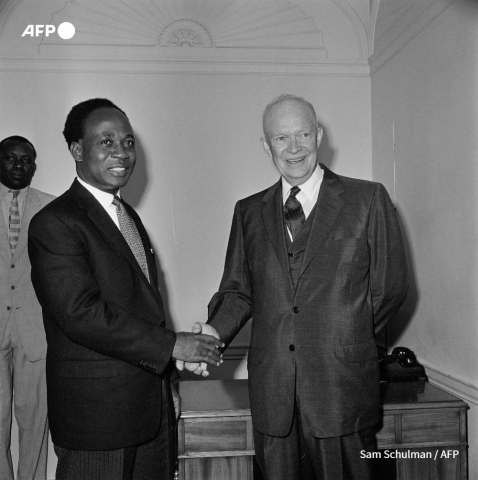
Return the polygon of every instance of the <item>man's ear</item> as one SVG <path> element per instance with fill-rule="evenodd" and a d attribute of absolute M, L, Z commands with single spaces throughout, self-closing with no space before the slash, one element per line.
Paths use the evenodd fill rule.
<path fill-rule="evenodd" d="M 82 160 L 82 148 L 81 143 L 74 142 L 72 142 L 69 149 L 71 154 L 76 162 L 81 162 Z M 81 138 L 80 141 L 81 142 Z"/>
<path fill-rule="evenodd" d="M 262 137 L 260 140 L 263 148 L 270 157 L 272 157 L 272 153 L 269 145 L 265 137 Z"/>
<path fill-rule="evenodd" d="M 319 147 L 323 136 L 323 128 L 321 127 L 317 127 L 317 148 Z"/>

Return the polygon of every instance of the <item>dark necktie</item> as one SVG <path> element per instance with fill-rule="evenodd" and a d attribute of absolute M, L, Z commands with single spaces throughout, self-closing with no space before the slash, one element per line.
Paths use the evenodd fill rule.
<path fill-rule="evenodd" d="M 116 207 L 116 211 L 121 232 L 143 272 L 149 281 L 150 281 L 146 257 L 143 244 L 135 223 L 127 211 L 119 197 L 115 196 L 112 203 Z"/>
<path fill-rule="evenodd" d="M 291 188 L 290 194 L 285 203 L 284 208 L 284 218 L 287 225 L 288 226 L 292 236 L 293 240 L 300 229 L 302 225 L 305 221 L 305 215 L 301 203 L 296 199 L 296 195 L 300 192 L 300 188 L 296 186 Z"/>
<path fill-rule="evenodd" d="M 14 255 L 18 241 L 20 231 L 21 221 L 19 208 L 18 199 L 19 190 L 10 190 L 13 196 L 9 211 L 9 221 L 8 240 L 10 245 L 10 249 L 12 256 Z"/>

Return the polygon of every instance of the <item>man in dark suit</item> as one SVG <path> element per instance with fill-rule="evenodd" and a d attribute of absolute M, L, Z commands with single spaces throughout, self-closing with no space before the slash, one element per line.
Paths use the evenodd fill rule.
<path fill-rule="evenodd" d="M 210 301 L 208 325 L 196 323 L 193 330 L 216 335 L 228 345 L 247 320 L 252 317 L 252 334 L 248 362 L 250 398 L 256 457 L 264 475 L 268 480 L 343 479 L 370 479 L 372 475 L 370 461 L 360 458 L 360 450 L 371 451 L 374 445 L 373 426 L 379 421 L 379 384 L 378 361 L 374 335 L 394 315 L 405 298 L 408 282 L 401 236 L 394 208 L 383 186 L 377 183 L 338 176 L 317 161 L 317 152 L 323 133 L 317 126 L 316 114 L 311 104 L 298 97 L 284 94 L 268 105 L 263 116 L 264 136 L 261 144 L 282 175 L 278 184 L 236 203 L 223 276 L 219 290 Z M 187 369 L 203 373 L 202 366 L 186 364 Z"/>
<path fill-rule="evenodd" d="M 40 305 L 34 292 L 30 277 L 31 267 L 27 249 L 28 229 L 32 217 L 55 197 L 30 187 L 36 168 L 36 152 L 32 143 L 22 136 L 12 136 L 0 141 L 0 200 L 1 204 L 0 227 L 0 301 L 2 305 L 0 314 L 0 479 L 13 480 L 14 476 L 10 448 L 11 442 L 12 404 L 20 432 L 17 479 L 46 480 L 48 436 L 45 364 L 47 346 Z"/>
<path fill-rule="evenodd" d="M 128 119 L 122 110 L 106 99 L 92 99 L 75 106 L 68 115 L 63 133 L 76 164 L 77 177 L 68 191 L 52 202 L 32 219 L 29 232 L 29 250 L 32 263 L 32 281 L 42 307 L 48 347 L 46 364 L 49 418 L 52 438 L 58 458 L 56 480 L 150 480 L 173 478 L 174 420 L 170 379 L 171 359 L 199 361 L 219 365 L 220 359 L 218 340 L 207 335 L 195 336 L 191 333 L 175 333 L 165 328 L 165 313 L 158 288 L 157 269 L 149 240 L 138 214 L 120 198 L 119 189 L 127 183 L 136 162 L 134 134 Z"/>

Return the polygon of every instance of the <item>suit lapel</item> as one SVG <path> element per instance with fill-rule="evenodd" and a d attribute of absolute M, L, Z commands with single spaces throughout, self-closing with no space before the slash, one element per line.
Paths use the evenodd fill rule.
<path fill-rule="evenodd" d="M 130 248 L 120 231 L 106 211 L 88 190 L 86 190 L 76 179 L 70 189 L 76 199 L 80 207 L 88 210 L 88 216 L 95 225 L 124 256 L 127 261 L 131 264 L 136 272 L 147 285 L 161 304 L 162 304 L 161 298 L 159 294 L 152 286 L 142 271 Z M 145 253 L 148 257 L 148 252 Z"/>
<path fill-rule="evenodd" d="M 29 188 L 27 195 L 25 199 L 25 205 L 21 222 L 20 232 L 17 244 L 13 258 L 13 263 L 15 263 L 21 254 L 27 246 L 28 242 L 28 230 L 29 224 L 31 220 L 35 213 L 39 211 L 42 205 L 40 200 L 36 194 Z"/>
<path fill-rule="evenodd" d="M 262 217 L 271 242 L 277 257 L 283 269 L 285 277 L 290 279 L 292 286 L 292 280 L 290 276 L 290 271 L 287 253 L 287 247 L 285 237 L 285 233 L 282 204 L 282 185 L 280 179 L 279 182 L 270 188 L 265 195 L 263 199 L 265 203 L 262 213 Z"/>
<path fill-rule="evenodd" d="M 332 226 L 335 222 L 343 206 L 344 202 L 339 196 L 344 190 L 342 183 L 337 175 L 336 175 L 324 166 L 320 165 L 324 171 L 324 175 L 321 186 L 313 220 L 299 276 L 299 280 L 329 232 Z"/>

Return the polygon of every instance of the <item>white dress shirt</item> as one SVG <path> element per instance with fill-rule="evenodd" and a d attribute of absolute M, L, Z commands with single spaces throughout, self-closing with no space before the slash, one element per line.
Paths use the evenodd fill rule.
<path fill-rule="evenodd" d="M 97 188 L 92 186 L 81 179 L 77 177 L 78 182 L 88 190 L 92 194 L 105 210 L 112 219 L 118 228 L 120 228 L 118 219 L 117 215 L 116 206 L 112 204 L 114 197 L 114 195 L 103 191 Z M 117 196 L 120 197 L 120 193 L 118 190 Z"/>

